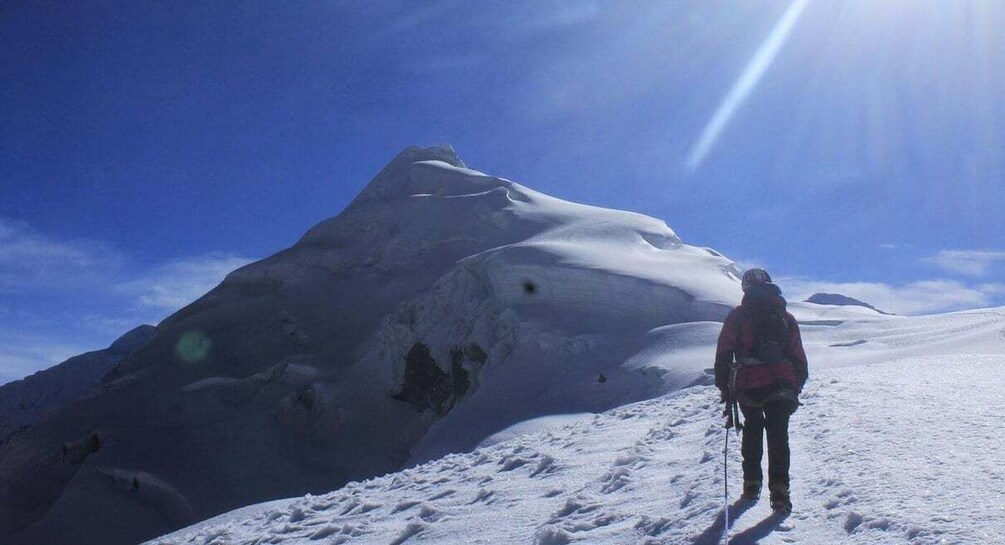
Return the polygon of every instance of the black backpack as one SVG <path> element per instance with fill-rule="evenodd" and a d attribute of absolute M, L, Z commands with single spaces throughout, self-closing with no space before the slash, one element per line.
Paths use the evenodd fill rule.
<path fill-rule="evenodd" d="M 788 349 L 789 335 L 789 325 L 784 307 L 767 298 L 756 298 L 751 300 L 744 313 L 745 321 L 750 321 L 753 331 L 753 341 L 751 350 L 747 356 L 757 360 L 757 363 L 777 363 L 785 360 Z M 739 328 L 740 333 L 743 329 L 742 322 Z"/>

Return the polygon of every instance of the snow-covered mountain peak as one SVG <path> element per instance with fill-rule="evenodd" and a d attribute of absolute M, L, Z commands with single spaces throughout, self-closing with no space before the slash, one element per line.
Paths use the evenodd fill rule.
<path fill-rule="evenodd" d="M 374 177 L 342 213 L 311 228 L 300 240 L 298 246 L 324 246 L 342 248 L 352 245 L 362 237 L 369 239 L 368 247 L 381 246 L 392 238 L 413 238 L 416 244 L 446 238 L 469 227 L 474 227 L 471 236 L 477 236 L 485 228 L 464 224 L 463 217 L 475 215 L 483 220 L 487 214 L 505 207 L 513 200 L 526 200 L 525 196 L 512 182 L 469 169 L 449 145 L 428 148 L 410 147 L 400 153 Z M 436 204 L 444 198 L 456 201 L 446 205 Z M 344 240 L 349 235 L 353 240 Z"/>
<path fill-rule="evenodd" d="M 0 515 L 0 541 L 21 545 L 86 535 L 88 542 L 118 543 L 163 532 L 243 504 L 335 487 L 453 452 L 471 450 L 484 439 L 519 422 L 549 415 L 602 411 L 702 381 L 711 356 L 702 348 L 715 340 L 719 321 L 741 297 L 734 263 L 714 250 L 687 245 L 662 220 L 635 213 L 578 204 L 547 196 L 515 182 L 468 169 L 450 147 L 409 148 L 392 160 L 342 213 L 311 228 L 294 246 L 231 273 L 220 286 L 159 324 L 150 343 L 118 364 L 94 394 L 42 421 L 0 451 L 0 502 L 18 507 Z M 45 465 L 52 451 L 70 442 L 81 445 L 81 463 L 69 468 Z M 140 513 L 125 531 L 112 531 L 112 521 L 94 525 L 94 504 L 110 515 L 125 510 Z M 63 471 L 56 477 L 11 485 L 17 475 Z M 18 504 L 21 487 L 45 497 L 36 505 Z M 93 430 L 100 430 L 101 452 L 91 450 Z M 147 447 L 171 444 L 170 454 Z"/>
<path fill-rule="evenodd" d="M 405 197 L 419 193 L 435 193 L 422 185 L 425 180 L 428 184 L 428 175 L 424 181 L 421 175 L 417 177 L 413 172 L 417 165 L 428 164 L 440 164 L 465 171 L 467 167 L 450 145 L 446 144 L 427 148 L 415 146 L 408 147 L 401 152 L 380 171 L 377 175 L 360 193 L 355 200 L 354 204 L 377 200 L 385 200 Z M 472 174 L 484 177 L 486 175 L 470 170 Z"/>

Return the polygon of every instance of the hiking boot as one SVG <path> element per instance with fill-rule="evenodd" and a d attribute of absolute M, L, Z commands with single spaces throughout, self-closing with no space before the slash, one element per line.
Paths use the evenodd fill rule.
<path fill-rule="evenodd" d="M 771 508 L 777 512 L 789 512 L 792 508 L 792 504 L 790 500 L 789 489 L 788 484 L 782 483 L 770 483 L 769 486 Z"/>
<path fill-rule="evenodd" d="M 759 499 L 761 489 L 762 485 L 762 481 L 758 480 L 745 480 L 744 483 L 741 498 L 755 501 Z"/>

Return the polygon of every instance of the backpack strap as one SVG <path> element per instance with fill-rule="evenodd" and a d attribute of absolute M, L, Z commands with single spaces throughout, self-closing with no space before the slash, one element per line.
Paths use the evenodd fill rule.
<path fill-rule="evenodd" d="M 787 314 L 783 314 L 783 326 L 782 330 L 783 336 L 783 357 L 782 361 L 788 364 L 794 370 L 794 366 L 788 357 L 788 351 L 790 340 L 790 328 Z M 776 384 L 782 383 L 784 382 L 773 366 L 769 366 L 769 370 L 774 378 Z"/>
<path fill-rule="evenodd" d="M 787 313 L 783 312 L 782 318 L 783 326 L 782 330 L 783 338 L 783 354 L 787 358 L 788 351 L 790 342 L 790 326 Z"/>
<path fill-rule="evenodd" d="M 742 359 L 739 352 L 743 349 L 743 330 L 748 318 L 746 311 L 745 311 L 741 305 L 739 313 L 737 313 L 738 317 L 735 327 L 735 334 L 733 355 L 734 359 L 734 365 L 737 366 L 743 365 Z"/>

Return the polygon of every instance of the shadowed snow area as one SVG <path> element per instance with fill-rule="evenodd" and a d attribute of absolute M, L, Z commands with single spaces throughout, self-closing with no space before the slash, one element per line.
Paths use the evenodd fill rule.
<path fill-rule="evenodd" d="M 903 318 L 803 303 L 794 310 L 802 319 L 831 320 L 835 325 L 805 327 L 812 376 L 791 424 L 793 513 L 786 517 L 772 514 L 765 499 L 755 504 L 737 500 L 741 482 L 738 437 L 729 435 L 730 544 L 892 544 L 992 543 L 1005 533 L 1005 478 L 1000 470 L 1000 436 L 997 426 L 1005 381 L 1005 308 L 925 317 Z M 283 543 L 287 545 L 420 543 L 649 544 L 719 544 L 723 536 L 723 451 L 725 436 L 714 387 L 699 385 L 597 414 L 556 418 L 549 429 L 537 420 L 510 434 L 511 439 L 320 494 L 251 506 L 152 541 L 148 545 Z M 715 348 L 701 323 L 655 330 L 659 338 L 682 339 L 684 353 L 702 346 L 708 358 Z M 670 343 L 636 358 L 635 365 L 665 366 L 677 345 Z M 865 342 L 849 347 L 834 346 L 854 336 Z"/>
<path fill-rule="evenodd" d="M 633 213 L 566 202 L 467 168 L 450 147 L 407 149 L 386 166 L 342 213 L 313 227 L 291 248 L 230 273 L 222 284 L 157 326 L 148 343 L 116 364 L 83 398 L 63 405 L 0 445 L 0 542 L 11 544 L 84 542 L 114 544 L 135 543 L 243 505 L 312 492 L 319 493 L 451 453 L 469 451 L 483 441 L 524 421 L 550 416 L 599 412 L 667 393 L 702 380 L 711 357 L 701 349 L 715 338 L 717 323 L 741 297 L 733 262 L 712 250 L 686 245 L 663 221 Z"/>

